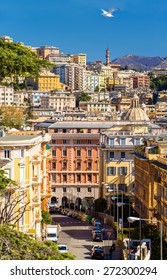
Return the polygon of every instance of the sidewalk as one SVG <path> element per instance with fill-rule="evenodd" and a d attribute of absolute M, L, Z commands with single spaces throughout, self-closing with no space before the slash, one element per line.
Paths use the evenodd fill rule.
<path fill-rule="evenodd" d="M 112 255 L 112 259 L 110 260 L 121 260 L 121 254 L 119 246 L 117 244 L 117 240 L 104 240 L 103 242 L 105 250 L 105 259 L 110 259 L 109 250 L 113 242 L 115 243 L 116 247 L 115 246 L 115 251 L 113 251 Z"/>

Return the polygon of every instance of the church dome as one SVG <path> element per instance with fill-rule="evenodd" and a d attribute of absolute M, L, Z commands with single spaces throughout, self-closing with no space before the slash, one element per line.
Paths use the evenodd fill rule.
<path fill-rule="evenodd" d="M 131 100 L 131 104 L 130 108 L 124 111 L 121 117 L 122 120 L 135 121 L 149 121 L 149 118 L 145 111 L 140 107 L 139 106 L 139 99 L 137 95 L 135 94 Z"/>

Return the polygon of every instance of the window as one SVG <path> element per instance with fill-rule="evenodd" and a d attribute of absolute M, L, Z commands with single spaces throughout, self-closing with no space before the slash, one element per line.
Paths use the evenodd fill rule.
<path fill-rule="evenodd" d="M 67 151 L 64 147 L 62 153 L 63 158 L 64 157 L 68 156 L 67 155 Z"/>
<path fill-rule="evenodd" d="M 109 145 L 113 146 L 114 144 L 114 138 L 110 138 L 109 141 Z"/>
<path fill-rule="evenodd" d="M 108 192 L 112 191 L 116 191 L 116 184 L 108 184 L 107 186 L 107 190 Z"/>
<path fill-rule="evenodd" d="M 118 191 L 128 192 L 127 191 L 127 185 L 125 184 L 118 184 Z"/>
<path fill-rule="evenodd" d="M 24 167 L 21 167 L 20 170 L 20 182 L 23 182 L 24 180 Z"/>
<path fill-rule="evenodd" d="M 54 139 L 52 139 L 52 144 L 56 144 L 56 140 Z"/>
<path fill-rule="evenodd" d="M 67 175 L 65 174 L 63 174 L 63 182 L 67 182 Z"/>
<path fill-rule="evenodd" d="M 56 150 L 52 150 L 52 156 L 56 156 Z"/>
<path fill-rule="evenodd" d="M 120 145 L 126 145 L 126 139 L 124 138 L 120 138 Z"/>
<path fill-rule="evenodd" d="M 89 188 L 87 189 L 90 194 L 91 192 L 91 187 L 87 187 Z"/>
<path fill-rule="evenodd" d="M 127 175 L 127 167 L 118 167 L 118 175 Z"/>
<path fill-rule="evenodd" d="M 79 174 L 77 174 L 77 182 L 80 182 L 81 180 L 81 175 Z"/>
<path fill-rule="evenodd" d="M 92 150 L 90 149 L 87 150 L 87 155 L 88 157 L 92 157 Z"/>
<path fill-rule="evenodd" d="M 76 169 L 79 169 L 77 170 L 81 169 L 81 163 L 82 162 L 78 161 L 76 163 Z"/>
<path fill-rule="evenodd" d="M 4 157 L 6 158 L 10 158 L 10 150 L 9 149 L 5 149 L 4 152 Z"/>
<path fill-rule="evenodd" d="M 114 175 L 115 177 L 116 173 L 116 167 L 107 167 L 107 176 Z"/>
<path fill-rule="evenodd" d="M 135 141 L 135 145 L 140 145 L 140 138 L 136 138 Z"/>
<path fill-rule="evenodd" d="M 67 144 L 67 140 L 63 139 L 63 144 Z"/>
<path fill-rule="evenodd" d="M 81 150 L 79 149 L 77 149 L 77 157 L 80 157 L 81 155 Z"/>
<path fill-rule="evenodd" d="M 65 161 L 63 161 L 62 165 L 62 169 L 67 169 L 67 162 Z"/>
<path fill-rule="evenodd" d="M 56 187 L 52 186 L 52 192 L 56 192 Z"/>
<path fill-rule="evenodd" d="M 90 174 L 87 175 L 88 181 L 89 182 L 93 181 L 92 180 L 92 175 Z"/>
<path fill-rule="evenodd" d="M 87 169 L 91 170 L 92 168 L 92 162 L 90 162 L 88 161 L 87 165 Z"/>
<path fill-rule="evenodd" d="M 112 159 L 114 159 L 114 152 L 110 152 L 109 154 L 109 158 Z"/>
<path fill-rule="evenodd" d="M 92 144 L 92 141 L 90 140 L 88 140 L 88 144 Z"/>
<path fill-rule="evenodd" d="M 52 174 L 52 181 L 56 181 L 56 174 Z"/>
<path fill-rule="evenodd" d="M 52 169 L 56 169 L 56 162 L 52 162 Z"/>
<path fill-rule="evenodd" d="M 25 157 L 24 156 L 24 149 L 21 149 L 20 154 L 21 154 L 21 158 Z"/>
<path fill-rule="evenodd" d="M 77 140 L 77 144 L 80 144 L 81 141 L 79 140 Z"/>
<path fill-rule="evenodd" d="M 77 187 L 77 192 L 80 192 L 80 187 Z"/>
<path fill-rule="evenodd" d="M 63 192 L 66 193 L 66 187 L 63 187 Z"/>
<path fill-rule="evenodd" d="M 121 152 L 121 159 L 125 159 L 125 152 Z"/>
<path fill-rule="evenodd" d="M 65 129 L 63 129 L 63 133 L 66 133 L 68 131 Z"/>

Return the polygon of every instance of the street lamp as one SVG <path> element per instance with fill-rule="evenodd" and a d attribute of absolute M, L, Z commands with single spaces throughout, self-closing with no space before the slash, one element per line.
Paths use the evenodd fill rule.
<path fill-rule="evenodd" d="M 117 240 L 118 238 L 118 227 L 119 221 L 118 217 L 119 215 L 118 211 L 118 207 L 120 207 L 123 203 L 123 193 L 125 193 L 121 190 L 118 190 L 117 188 L 117 200 L 118 198 L 118 192 L 121 192 L 122 194 L 122 200 L 120 203 L 118 200 L 117 205 Z M 123 205 L 122 207 L 122 241 L 123 239 Z M 121 202 L 121 205 L 120 204 Z"/>
<path fill-rule="evenodd" d="M 113 214 L 114 220 L 115 222 L 115 201 L 114 203 L 114 209 Z M 117 200 L 117 196 L 112 196 L 111 198 L 114 202 L 116 198 Z"/>
<path fill-rule="evenodd" d="M 129 203 L 119 202 L 117 203 L 118 207 L 122 206 L 122 209 L 124 205 L 128 205 L 129 207 L 129 217 L 130 215 L 130 208 L 131 204 Z M 130 221 L 129 223 L 129 256 L 130 254 Z M 139 235 L 140 243 L 141 245 L 141 228 L 140 226 L 140 231 Z M 140 219 L 141 217 L 141 205 L 139 204 L 134 204 L 140 207 Z M 140 251 L 140 260 L 141 258 L 141 249 Z M 122 237 L 123 235 L 123 228 L 122 230 Z"/>
<path fill-rule="evenodd" d="M 136 221 L 140 221 L 140 233 L 141 231 L 141 221 L 144 220 L 142 221 L 155 222 L 153 223 L 159 222 L 160 224 L 160 259 L 163 260 L 163 256 L 162 249 L 163 248 L 162 241 L 162 222 L 159 220 L 143 219 L 136 217 L 129 217 L 127 218 L 130 223 L 132 223 Z M 141 251 L 141 243 L 140 245 L 140 253 Z M 140 255 L 141 257 L 141 254 Z"/>

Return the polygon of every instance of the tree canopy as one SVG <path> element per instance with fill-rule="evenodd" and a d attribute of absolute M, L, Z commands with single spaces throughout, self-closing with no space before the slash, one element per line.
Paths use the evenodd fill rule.
<path fill-rule="evenodd" d="M 0 195 L 2 194 L 7 187 L 13 186 L 17 186 L 16 182 L 11 179 L 7 177 L 5 171 L 2 169 L 0 169 Z"/>
<path fill-rule="evenodd" d="M 20 129 L 20 128 L 22 124 L 23 126 L 25 117 L 24 116 L 24 112 L 23 108 L 19 108 L 15 106 L 9 106 L 3 105 L 0 110 L 1 120 L 1 125 L 3 125 L 7 127 L 13 128 Z"/>
<path fill-rule="evenodd" d="M 88 94 L 84 92 L 82 92 L 79 98 L 79 101 L 90 101 L 91 100 L 91 96 Z"/>
<path fill-rule="evenodd" d="M 167 75 L 163 75 L 165 76 L 155 77 L 157 78 L 151 77 L 150 84 L 151 89 L 154 89 L 158 91 L 165 90 L 167 90 Z"/>
<path fill-rule="evenodd" d="M 67 253 L 63 254 L 58 252 L 57 246 L 58 245 L 51 241 L 43 241 L 45 242 L 35 240 L 28 235 L 13 229 L 10 226 L 6 225 L 0 225 L 0 260 L 74 260 L 75 258 L 71 253 Z"/>
<path fill-rule="evenodd" d="M 52 64 L 47 60 L 42 59 L 34 52 L 28 47 L 16 42 L 6 42 L 3 38 L 1 39 L 0 40 L 0 84 L 9 85 L 17 82 L 20 77 L 25 77 L 23 78 L 30 77 L 28 76 L 34 77 L 38 76 L 41 69 L 42 68 L 51 68 Z"/>

